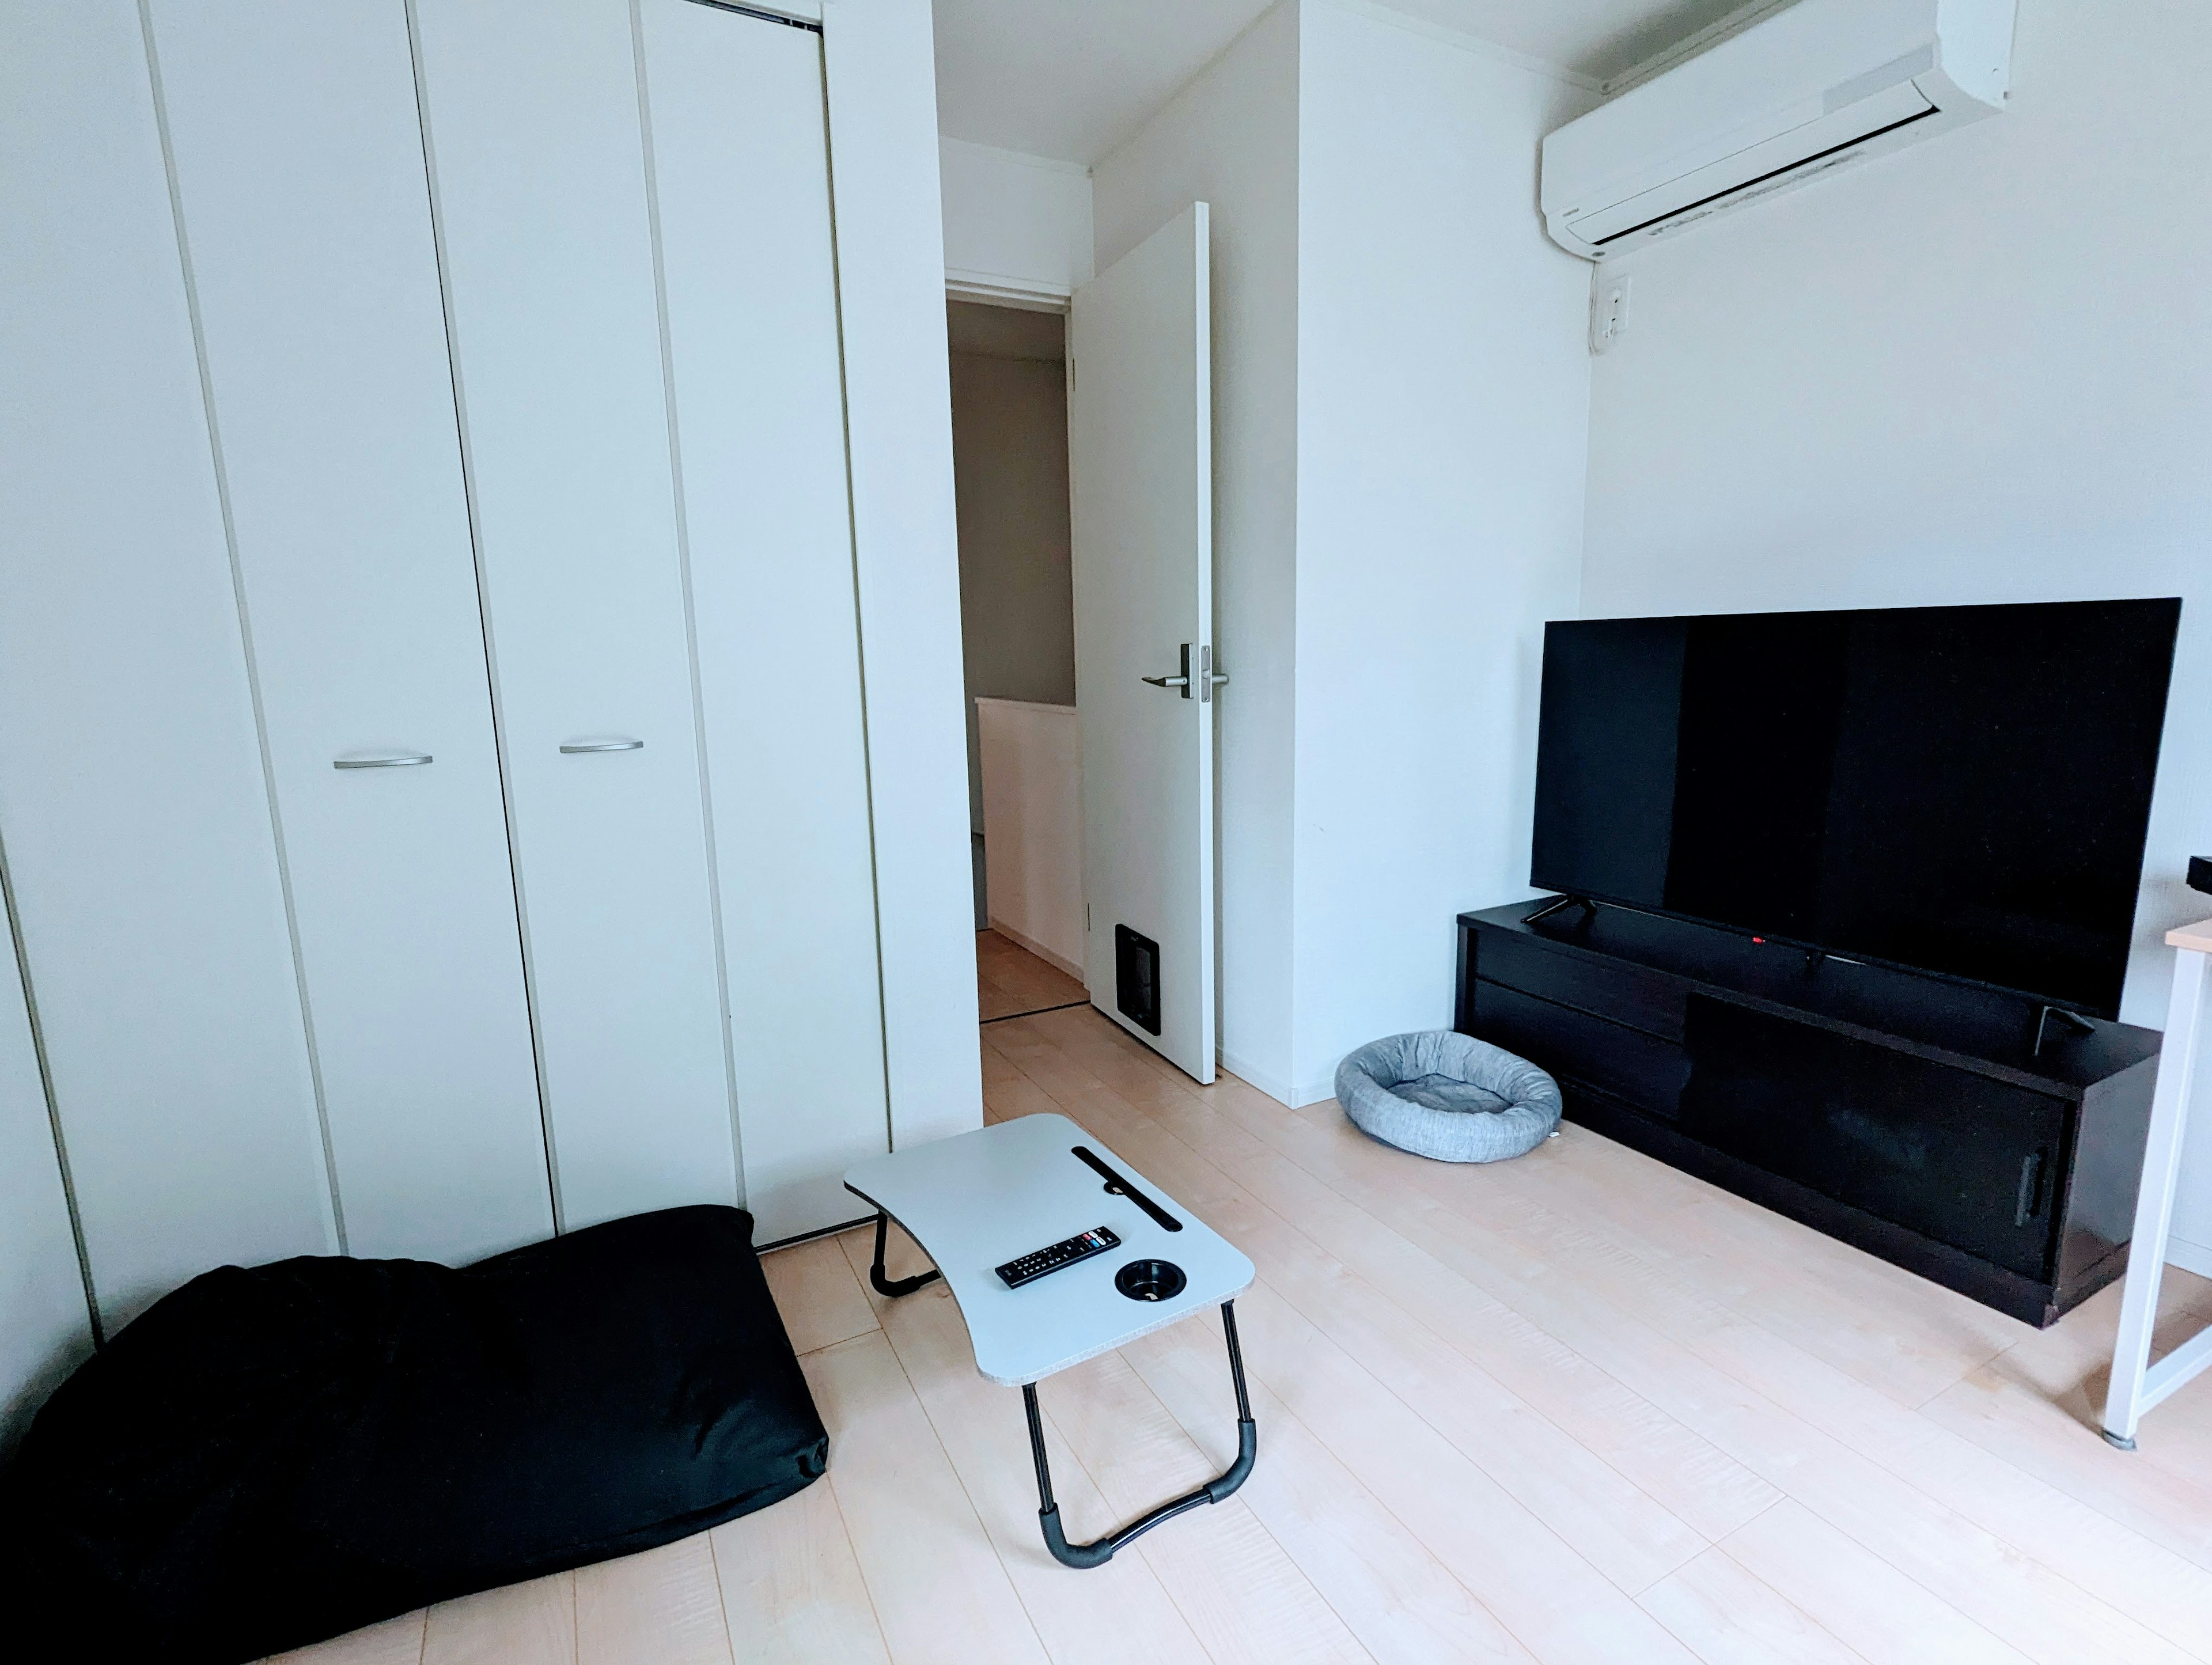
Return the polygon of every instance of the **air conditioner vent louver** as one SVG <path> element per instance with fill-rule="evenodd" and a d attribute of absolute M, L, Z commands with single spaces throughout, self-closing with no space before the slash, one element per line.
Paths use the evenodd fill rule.
<path fill-rule="evenodd" d="M 1671 229 L 1678 224 L 1708 217 L 1711 214 L 1753 198 L 1771 194 L 1772 190 L 1827 172 L 1857 158 L 1852 154 L 1869 143 L 1941 113 L 1931 107 L 1905 117 L 1861 137 L 1845 141 L 1796 163 L 1781 166 L 1733 188 L 1724 190 L 1596 240 L 1595 247 L 1608 251 L 1626 239 L 1657 228 Z"/>
<path fill-rule="evenodd" d="M 2002 110 L 2008 68 L 2015 0 L 1803 0 L 1643 83 L 1544 139 L 1541 202 L 1553 240 L 1584 258 L 1601 258 L 1739 204 L 1770 197 L 1848 163 L 1886 152 Z"/>

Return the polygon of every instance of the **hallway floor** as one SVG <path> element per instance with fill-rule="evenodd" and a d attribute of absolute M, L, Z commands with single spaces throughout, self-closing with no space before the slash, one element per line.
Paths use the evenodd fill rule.
<path fill-rule="evenodd" d="M 979 1013 L 985 1023 L 1086 1003 L 1088 996 L 1081 981 L 994 929 L 976 933 Z"/>
<path fill-rule="evenodd" d="M 2108 1449 L 2094 1431 L 2119 1294 L 2109 1289 L 2051 1331 L 2034 1331 L 1573 1127 L 1528 1158 L 1488 1169 L 1429 1164 L 1366 1140 L 1328 1103 L 1293 1113 L 1231 1077 L 1200 1089 L 1087 1009 L 991 1023 L 982 1030 L 988 1115 L 1063 1111 L 1248 1251 L 1261 1279 L 1237 1306 L 1261 1433 L 1258 1468 L 1236 1498 L 1173 1521 L 1095 1572 L 1060 1569 L 1041 1545 L 1019 1395 L 976 1376 L 957 1308 L 940 1285 L 894 1303 L 866 1291 L 865 1231 L 775 1252 L 765 1264 L 834 1441 L 829 1480 L 769 1510 L 660 1550 L 439 1607 L 292 1656 L 302 1665 L 737 1665 L 737 1662 L 1093 1662 L 1486 1661 L 1552 1665 L 1945 1665 L 2212 1661 L 2212 1376 L 2151 1414 L 2136 1455 Z M 1187 1322 L 1045 1382 L 1053 1469 L 1070 1535 L 1091 1536 L 1218 1468 L 1233 1450 L 1233 1416 L 1218 1326 Z M 2212 1283 L 2178 1272 L 2167 1279 L 2171 1329 L 2212 1316 Z"/>

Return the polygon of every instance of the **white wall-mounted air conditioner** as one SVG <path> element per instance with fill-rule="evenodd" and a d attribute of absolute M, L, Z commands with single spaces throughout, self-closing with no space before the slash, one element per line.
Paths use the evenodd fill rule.
<path fill-rule="evenodd" d="M 2007 94 L 2016 0 L 1800 0 L 1546 136 L 1542 144 L 1540 201 L 1551 236 L 1571 252 L 1600 260 L 1723 210 L 1794 187 L 1830 171 L 2002 111 Z"/>

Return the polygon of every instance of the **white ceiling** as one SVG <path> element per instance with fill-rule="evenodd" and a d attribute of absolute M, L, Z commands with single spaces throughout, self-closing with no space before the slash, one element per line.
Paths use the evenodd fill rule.
<path fill-rule="evenodd" d="M 1125 140 L 1271 4 L 1273 0 L 935 0 L 935 28 L 940 131 L 953 137 L 1086 164 L 1094 163 Z M 1395 0 L 1397 9 L 1600 81 L 1619 74 L 1741 6 L 1743 0 Z"/>

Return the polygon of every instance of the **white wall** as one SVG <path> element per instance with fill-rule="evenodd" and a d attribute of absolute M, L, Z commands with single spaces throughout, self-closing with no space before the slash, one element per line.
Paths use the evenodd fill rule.
<path fill-rule="evenodd" d="M 1092 275 L 1092 187 L 1089 170 L 1081 165 L 940 137 L 939 141 L 943 196 L 942 218 L 946 280 L 967 295 L 1019 301 L 1062 299 Z"/>
<path fill-rule="evenodd" d="M 972 832 L 983 832 L 981 787 L 975 742 L 976 696 L 1071 706 L 1075 690 L 1065 377 L 1061 360 L 1005 357 L 955 351 L 951 356 L 952 422 L 958 516 L 960 595 L 969 728 Z M 1056 325 L 1058 320 L 1028 313 L 1036 322 Z"/>
<path fill-rule="evenodd" d="M 1297 290 L 1297 8 L 1288 0 L 1262 17 L 1126 144 L 1093 168 L 1097 264 L 1103 270 L 1196 199 L 1211 204 L 1215 495 L 1215 631 L 1221 665 L 1234 679 L 1218 705 L 1220 1053 L 1227 1067 L 1274 1095 L 1287 1096 L 1291 1078 L 1291 836 Z"/>
<path fill-rule="evenodd" d="M 1224 1066 L 1287 1103 L 1327 1098 L 1342 1054 L 1382 1034 L 1449 1024 L 1456 912 L 1525 895 L 1540 625 L 1577 608 L 1587 425 L 1586 268 L 1546 240 L 1535 205 L 1534 155 L 1542 131 L 1585 108 L 1590 95 L 1497 49 L 1358 0 L 1284 0 L 1094 174 L 1099 266 L 1106 265 L 1194 197 L 1213 210 L 1217 638 L 1231 684 L 1220 700 L 1221 1054 Z"/>
<path fill-rule="evenodd" d="M 1328 1097 L 1336 1062 L 1351 1048 L 1389 1032 L 1450 1026 L 1457 913 L 1527 894 L 1541 624 L 1577 611 L 1588 415 L 1587 266 L 1548 242 L 1535 204 L 1534 159 L 1541 133 L 1588 108 L 1591 95 L 1498 52 L 1375 9 L 1307 0 L 1300 64 L 1298 239 L 1295 1103 Z"/>
<path fill-rule="evenodd" d="M 2124 1016 L 2163 1026 L 2171 959 L 2157 936 L 2173 923 L 2212 914 L 2212 900 L 2183 888 L 2185 857 L 2212 852 L 2212 307 L 2197 276 L 2212 261 L 2212 159 L 2201 96 L 2212 55 L 2212 10 L 2190 0 L 2021 0 L 2009 112 L 1625 258 L 1634 286 L 1627 335 L 1595 368 L 1583 606 L 1591 616 L 2181 594 L 2185 616 Z M 2212 1274 L 2212 1112 L 2201 1108 L 2176 1223 L 2191 1264 Z"/>
<path fill-rule="evenodd" d="M 1074 706 L 984 698 L 978 700 L 979 753 L 984 798 L 991 926 L 1081 981 L 1087 949 L 1083 902 L 1083 824 L 1079 726 Z"/>

